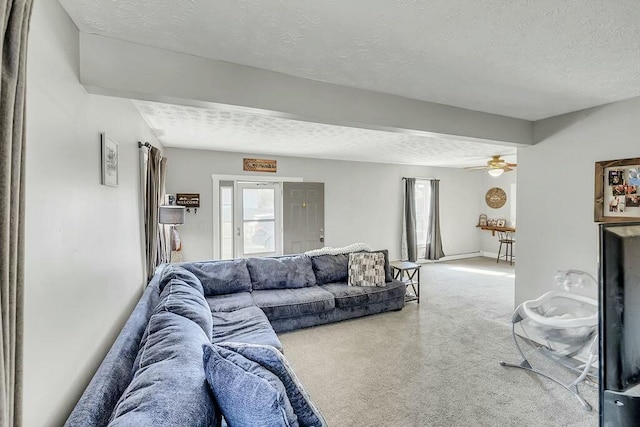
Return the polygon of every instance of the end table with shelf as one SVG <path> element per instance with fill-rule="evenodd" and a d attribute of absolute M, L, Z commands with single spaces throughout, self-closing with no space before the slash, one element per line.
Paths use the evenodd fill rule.
<path fill-rule="evenodd" d="M 394 279 L 402 281 L 408 289 L 410 285 L 415 295 L 405 295 L 405 302 L 413 301 L 417 301 L 418 305 L 420 302 L 420 271 L 421 265 L 407 261 L 395 261 L 390 263 L 390 267 L 392 268 L 392 274 Z"/>

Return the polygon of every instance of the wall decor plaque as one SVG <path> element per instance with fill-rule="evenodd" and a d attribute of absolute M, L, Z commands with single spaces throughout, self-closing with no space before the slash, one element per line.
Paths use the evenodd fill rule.
<path fill-rule="evenodd" d="M 493 209 L 497 209 L 505 205 L 507 197 L 505 192 L 501 188 L 495 187 L 488 190 L 485 196 L 485 200 L 487 205 Z"/>
<path fill-rule="evenodd" d="M 183 206 L 187 208 L 200 208 L 200 193 L 176 193 L 176 206 Z"/>
<path fill-rule="evenodd" d="M 269 172 L 273 173 L 277 172 L 277 160 L 257 159 L 243 158 L 243 171 L 260 172 Z"/>

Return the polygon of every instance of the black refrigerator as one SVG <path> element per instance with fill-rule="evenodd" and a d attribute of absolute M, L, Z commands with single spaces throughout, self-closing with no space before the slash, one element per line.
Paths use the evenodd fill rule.
<path fill-rule="evenodd" d="M 599 299 L 600 320 L 599 325 L 600 351 L 600 425 L 604 427 L 614 427 L 640 426 L 640 223 L 600 224 L 599 231 L 600 252 L 599 279 L 600 284 Z"/>

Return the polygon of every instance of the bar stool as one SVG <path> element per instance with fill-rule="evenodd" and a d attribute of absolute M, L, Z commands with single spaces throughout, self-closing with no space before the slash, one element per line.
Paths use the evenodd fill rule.
<path fill-rule="evenodd" d="M 512 266 L 514 257 L 513 256 L 513 244 L 515 240 L 512 236 L 511 232 L 505 231 L 498 231 L 499 242 L 500 242 L 499 250 L 496 262 L 499 262 L 500 259 L 503 258 L 511 264 Z M 502 252 L 503 244 L 505 247 L 505 251 L 503 255 Z"/>

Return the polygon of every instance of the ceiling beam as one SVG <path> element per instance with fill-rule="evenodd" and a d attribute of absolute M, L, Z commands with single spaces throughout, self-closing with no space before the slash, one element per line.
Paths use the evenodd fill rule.
<path fill-rule="evenodd" d="M 86 33 L 80 33 L 80 81 L 90 93 L 201 107 L 224 105 L 252 112 L 308 121 L 373 129 L 453 137 L 510 145 L 533 145 L 532 122 L 524 120 L 411 99 L 398 96 L 295 77 L 276 72 L 204 58 Z"/>

